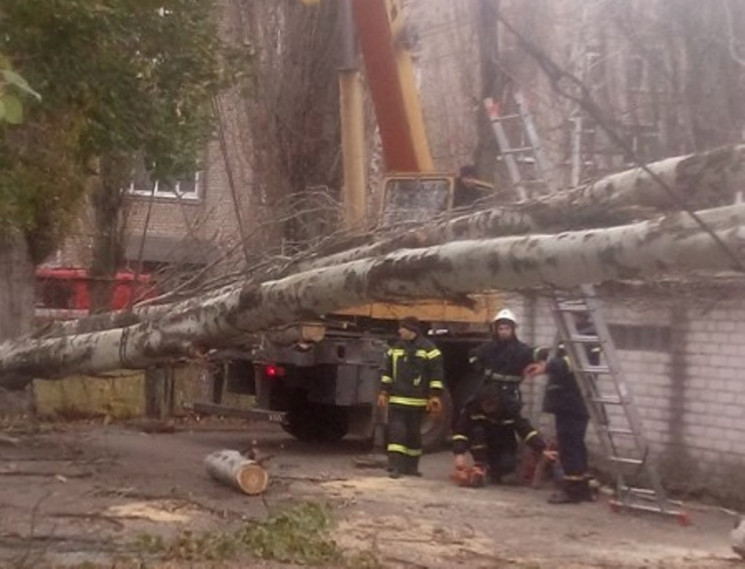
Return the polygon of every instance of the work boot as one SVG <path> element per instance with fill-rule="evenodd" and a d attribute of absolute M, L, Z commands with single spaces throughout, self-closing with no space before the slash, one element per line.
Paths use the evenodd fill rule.
<path fill-rule="evenodd" d="M 388 465 L 387 469 L 390 478 L 396 479 L 401 477 L 404 464 L 402 464 L 405 458 L 398 453 L 390 452 L 388 455 Z"/>
<path fill-rule="evenodd" d="M 592 496 L 587 479 L 580 480 L 564 480 L 560 490 L 549 498 L 548 503 L 555 504 L 575 504 L 587 501 L 593 501 Z"/>
<path fill-rule="evenodd" d="M 390 473 L 391 472 L 396 469 L 397 469 L 397 461 L 395 456 L 393 453 L 389 453 L 388 456 L 388 463 L 386 467 L 386 471 Z"/>
<path fill-rule="evenodd" d="M 547 501 L 550 504 L 576 504 L 582 501 L 570 496 L 563 488 L 557 492 L 551 495 Z"/>
<path fill-rule="evenodd" d="M 407 456 L 405 459 L 406 468 L 403 473 L 410 476 L 421 477 L 422 475 L 418 469 L 419 461 L 419 456 Z"/>

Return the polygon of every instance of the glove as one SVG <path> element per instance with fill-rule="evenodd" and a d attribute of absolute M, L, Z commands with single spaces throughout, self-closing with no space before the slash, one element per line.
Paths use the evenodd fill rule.
<path fill-rule="evenodd" d="M 377 399 L 377 406 L 381 408 L 385 408 L 388 404 L 389 395 L 385 392 L 380 392 Z"/>
<path fill-rule="evenodd" d="M 426 407 L 427 412 L 435 416 L 439 416 L 442 412 L 443 406 L 440 398 L 436 396 L 433 396 L 428 399 Z"/>

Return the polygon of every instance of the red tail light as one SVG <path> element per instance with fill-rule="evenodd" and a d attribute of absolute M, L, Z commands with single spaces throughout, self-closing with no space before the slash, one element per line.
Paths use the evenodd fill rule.
<path fill-rule="evenodd" d="M 285 367 L 270 364 L 265 367 L 266 376 L 272 378 L 285 376 L 286 372 Z"/>

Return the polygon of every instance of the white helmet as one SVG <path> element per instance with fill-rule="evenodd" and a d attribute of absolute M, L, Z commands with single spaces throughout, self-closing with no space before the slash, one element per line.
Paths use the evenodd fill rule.
<path fill-rule="evenodd" d="M 517 321 L 515 316 L 513 312 L 509 309 L 506 308 L 501 310 L 496 314 L 492 320 L 492 323 L 495 323 L 499 321 L 503 320 L 511 322 L 515 326 L 517 326 Z"/>

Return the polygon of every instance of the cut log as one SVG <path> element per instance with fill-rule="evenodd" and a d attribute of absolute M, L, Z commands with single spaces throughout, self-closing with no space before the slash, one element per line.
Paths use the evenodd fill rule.
<path fill-rule="evenodd" d="M 248 495 L 257 495 L 263 493 L 268 485 L 269 478 L 265 469 L 256 462 L 248 459 L 237 451 L 224 449 L 212 453 L 206 457 L 204 461 L 207 471 L 212 478 L 222 483 L 237 489 Z"/>

